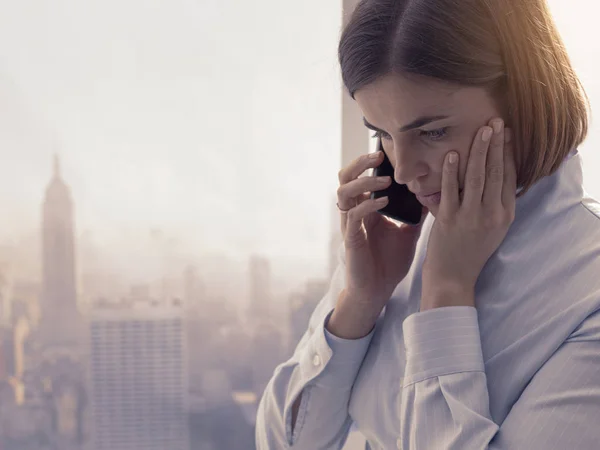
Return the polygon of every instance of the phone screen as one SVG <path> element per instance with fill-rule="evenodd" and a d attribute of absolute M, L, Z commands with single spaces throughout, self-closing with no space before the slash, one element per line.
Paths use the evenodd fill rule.
<path fill-rule="evenodd" d="M 381 190 L 372 192 L 371 197 L 373 199 L 388 196 L 388 204 L 377 212 L 398 221 L 412 225 L 418 225 L 421 220 L 421 216 L 423 211 L 423 207 L 414 194 L 410 192 L 405 184 L 398 184 L 394 179 L 394 168 L 384 151 L 384 161 L 377 167 L 373 169 L 373 176 L 390 176 L 392 181 L 388 188 Z M 380 139 L 378 139 L 377 149 L 383 152 L 383 147 Z"/>

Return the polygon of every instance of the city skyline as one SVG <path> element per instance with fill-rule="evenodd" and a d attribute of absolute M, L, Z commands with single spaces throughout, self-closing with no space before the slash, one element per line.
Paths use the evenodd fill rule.
<path fill-rule="evenodd" d="M 52 8 L 36 5 L 45 15 L 42 27 L 26 6 L 0 5 L 0 12 L 10 17 L 0 35 L 18 34 L 19 54 L 13 46 L 0 44 L 0 71 L 5 81 L 2 107 L 14 111 L 4 122 L 12 141 L 0 143 L 11 167 L 0 167 L 0 202 L 11 210 L 11 223 L 0 232 L 0 241 L 13 237 L 16 231 L 34 229 L 38 219 L 31 212 L 40 199 L 37 193 L 53 152 L 60 153 L 65 177 L 69 179 L 78 205 L 80 232 L 93 234 L 99 245 L 110 250 L 113 265 L 138 274 L 124 262 L 127 254 L 149 247 L 139 235 L 153 228 L 178 241 L 183 253 L 220 252 L 235 260 L 243 260 L 257 250 L 280 263 L 274 268 L 277 279 L 281 267 L 290 267 L 285 272 L 326 273 L 329 209 L 335 191 L 339 141 L 338 107 L 339 85 L 335 56 L 336 25 L 339 21 L 339 7 L 319 4 L 318 34 L 306 39 L 293 56 L 288 54 L 286 45 L 294 45 L 303 22 L 313 15 L 307 4 L 291 19 L 286 9 L 272 1 L 250 6 L 231 1 L 194 3 L 180 0 L 153 8 L 132 2 L 103 2 L 87 9 L 66 0 Z M 232 42 L 234 35 L 261 50 L 259 60 Z M 309 197 L 300 185 L 313 177 L 324 181 Z M 256 33 L 241 32 L 246 17 L 256 18 Z M 235 10 L 225 29 L 214 21 Z M 285 35 L 282 40 L 271 41 L 270 32 Z M 214 42 L 227 38 L 228 44 L 215 48 Z M 15 136 L 20 129 L 36 139 Z M 261 29 L 270 14 L 269 33 Z M 207 64 L 207 55 L 215 56 L 214 64 Z M 314 211 L 309 218 L 302 217 L 307 209 Z M 32 57 L 25 62 L 19 55 L 25 53 Z M 14 189 L 26 180 L 27 189 Z M 281 92 L 290 92 L 285 102 Z"/>
<path fill-rule="evenodd" d="M 62 450 L 90 450 L 125 445 L 154 445 L 161 449 L 167 444 L 183 449 L 216 442 L 229 441 L 239 448 L 250 440 L 259 397 L 273 369 L 290 350 L 290 324 L 297 330 L 303 327 L 304 313 L 296 316 L 293 310 L 283 311 L 263 297 L 271 292 L 270 260 L 256 254 L 248 263 L 253 313 L 244 318 L 221 301 L 229 297 L 225 291 L 218 299 L 207 295 L 205 283 L 193 267 L 188 267 L 179 278 L 162 287 L 162 295 L 156 298 L 149 285 L 132 285 L 116 299 L 95 298 L 86 305 L 75 299 L 86 295 L 86 287 L 75 287 L 77 210 L 68 181 L 63 179 L 59 159 L 55 156 L 41 206 L 42 216 L 39 232 L 42 238 L 37 257 L 43 270 L 32 277 L 10 271 L 10 256 L 4 253 L 0 266 L 0 317 L 1 321 L 0 352 L 0 374 L 0 444 L 11 450 L 36 441 L 42 446 L 52 441 Z M 228 422 L 206 433 L 206 425 L 218 419 L 225 412 Z M 238 355 L 238 361 L 230 361 L 223 355 L 233 355 L 243 341 L 247 352 Z M 318 298 L 292 294 L 296 300 L 314 303 Z M 220 385 L 221 393 L 217 397 L 210 394 Z M 188 443 L 188 424 L 193 432 Z M 189 396 L 195 399 L 191 410 Z M 187 385 L 190 376 L 195 384 Z M 209 338 L 221 334 L 217 341 Z"/>
<path fill-rule="evenodd" d="M 130 260 L 130 264 L 138 260 L 149 269 L 144 275 L 126 277 L 127 268 L 113 262 L 103 254 L 98 244 L 93 242 L 89 230 L 78 232 L 78 208 L 71 199 L 77 197 L 70 187 L 69 180 L 63 177 L 62 162 L 57 152 L 52 157 L 52 171 L 47 174 L 45 192 L 41 197 L 41 205 L 48 202 L 48 189 L 55 193 L 57 188 L 60 196 L 65 195 L 67 214 L 72 215 L 70 227 L 74 238 L 73 244 L 75 256 L 72 270 L 75 276 L 76 290 L 82 290 L 84 295 L 78 296 L 80 302 L 84 299 L 90 302 L 96 297 L 117 297 L 125 295 L 132 289 L 146 286 L 155 292 L 159 285 L 166 283 L 176 283 L 182 289 L 186 271 L 192 269 L 197 272 L 208 293 L 224 295 L 229 299 L 234 299 L 237 306 L 247 307 L 251 299 L 250 285 L 248 280 L 252 259 L 259 258 L 273 265 L 270 259 L 259 253 L 251 253 L 246 260 L 242 258 L 236 260 L 221 252 L 189 253 L 184 256 L 172 254 L 172 240 L 160 230 L 151 228 L 147 230 L 148 238 L 143 244 L 146 248 L 146 254 L 142 256 L 138 254 Z M 29 238 L 20 242 L 0 241 L 0 261 L 12 261 L 15 274 L 18 278 L 39 280 L 43 284 L 44 274 L 44 241 L 44 214 L 48 214 L 48 207 L 38 207 L 40 214 L 39 226 L 33 230 Z M 296 280 L 274 275 L 270 277 L 273 296 L 280 296 L 303 285 L 305 278 L 311 278 L 309 271 L 299 273 Z M 90 277 L 97 279 L 102 276 L 105 282 L 90 282 Z M 92 288 L 92 284 L 98 284 L 99 288 L 97 292 Z M 239 279 L 238 283 L 230 283 L 232 278 Z M 153 260 L 148 264 L 148 256 Z M 22 264 L 13 264 L 20 260 Z M 138 230 L 138 236 L 143 231 Z"/>
<path fill-rule="evenodd" d="M 251 440 L 258 400 L 276 365 L 285 362 L 306 330 L 309 318 L 327 290 L 340 248 L 338 214 L 335 204 L 338 170 L 372 141 L 348 95 L 343 98 L 337 56 L 342 6 L 353 2 L 299 2 L 218 0 L 154 2 L 106 0 L 81 3 L 75 0 L 0 2 L 0 203 L 7 218 L 0 228 L 0 441 L 63 434 L 61 450 L 83 450 L 75 443 L 96 434 L 105 443 L 120 431 L 136 432 L 133 424 L 111 422 L 114 415 L 146 407 L 145 429 L 160 420 L 179 422 L 182 403 L 187 403 L 193 449 L 242 448 Z M 548 0 L 555 19 L 593 106 L 600 97 L 600 42 L 588 37 L 599 7 L 586 0 Z M 44 280 L 43 209 L 45 190 L 57 173 L 72 196 L 74 264 L 66 263 L 54 278 L 69 285 L 53 291 Z M 42 324 L 61 316 L 51 308 L 40 308 L 40 303 L 71 302 L 73 289 L 85 321 L 90 353 L 84 357 L 64 348 L 43 349 Z M 592 120 L 589 137 L 581 148 L 586 186 L 592 196 L 600 197 L 600 180 L 592 175 L 600 166 L 598 127 Z M 181 301 L 185 308 L 172 328 L 165 318 L 136 316 L 135 307 Z M 161 402 L 145 402 L 164 376 L 175 401 L 169 417 L 154 414 Z M 86 385 L 84 371 L 96 367 L 95 392 Z M 170 340 L 170 350 L 145 326 Z M 96 413 L 105 428 L 91 429 Z M 96 307 L 114 308 L 101 318 Z M 130 314 L 136 317 L 125 327 L 122 322 Z M 357 432 L 356 448 L 365 447 Z M 66 259 L 46 254 L 46 261 Z"/>
<path fill-rule="evenodd" d="M 271 260 L 275 289 L 301 285 L 303 279 L 327 274 L 331 218 L 340 160 L 340 79 L 335 55 L 340 22 L 340 4 L 304 2 L 291 12 L 290 6 L 267 0 L 250 5 L 229 0 L 196 3 L 183 0 L 152 6 L 126 1 L 93 2 L 84 7 L 73 0 L 60 0 L 51 8 L 39 0 L 20 2 L 0 2 L 0 186 L 0 201 L 9 218 L 0 229 L 0 247 L 29 240 L 29 254 L 34 255 L 40 218 L 38 209 L 54 153 L 59 153 L 78 208 L 78 237 L 106 267 L 137 284 L 160 276 L 170 268 L 200 260 L 210 279 L 218 279 L 228 266 L 243 275 L 250 255 L 257 252 Z M 590 57 L 600 50 L 600 44 L 588 38 L 586 30 L 597 8 L 581 0 L 570 2 L 548 1 L 576 68 L 592 100 L 600 95 L 597 58 Z M 582 148 L 586 185 L 591 194 L 600 196 L 600 182 L 588 175 L 600 166 L 600 154 L 593 151 L 600 141 L 593 121 L 590 136 Z M 311 33 L 305 33 L 306 23 L 311 23 Z M 36 261 L 27 260 L 33 272 Z"/>

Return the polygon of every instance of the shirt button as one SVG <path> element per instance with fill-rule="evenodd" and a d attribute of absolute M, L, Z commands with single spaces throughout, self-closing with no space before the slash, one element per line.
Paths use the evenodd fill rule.
<path fill-rule="evenodd" d="M 319 355 L 317 354 L 316 353 L 313 357 L 313 365 L 315 366 L 319 366 L 321 362 L 321 359 Z"/>
<path fill-rule="evenodd" d="M 402 450 L 402 443 L 400 438 L 398 438 L 396 442 L 396 445 L 398 450 Z"/>

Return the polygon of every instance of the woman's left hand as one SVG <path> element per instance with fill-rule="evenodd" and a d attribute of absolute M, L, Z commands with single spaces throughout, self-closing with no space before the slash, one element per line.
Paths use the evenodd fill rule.
<path fill-rule="evenodd" d="M 458 153 L 450 151 L 444 162 L 440 207 L 430 233 L 425 261 L 423 265 L 421 310 L 444 306 L 474 306 L 474 290 L 477 279 L 486 262 L 503 241 L 515 217 L 516 191 L 516 172 L 509 129 L 505 130 L 503 121 L 497 118 L 489 122 L 498 125 L 495 130 L 488 126 L 482 127 L 476 135 L 470 153 L 466 171 L 462 201 L 459 196 Z M 458 157 L 455 163 L 449 163 L 449 156 L 453 152 Z M 491 133 L 491 139 L 485 140 Z"/>

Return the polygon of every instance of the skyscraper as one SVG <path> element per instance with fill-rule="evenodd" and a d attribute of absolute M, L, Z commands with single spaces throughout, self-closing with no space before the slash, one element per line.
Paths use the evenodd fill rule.
<path fill-rule="evenodd" d="M 41 324 L 41 344 L 46 347 L 57 346 L 68 346 L 77 345 L 82 338 L 81 333 L 82 323 L 77 307 L 77 301 L 75 267 L 75 250 L 73 204 L 70 191 L 61 176 L 58 156 L 55 155 L 53 176 L 46 190 L 42 211 L 42 259 L 43 283 L 41 307 L 42 313 Z"/>
<path fill-rule="evenodd" d="M 125 450 L 134 449 L 157 450 L 189 450 L 189 436 L 187 399 L 188 387 L 186 349 L 182 306 L 143 304 L 134 304 L 97 306 L 92 309 L 91 324 L 91 347 L 90 362 L 92 422 L 92 450 Z"/>
<path fill-rule="evenodd" d="M 250 312 L 253 317 L 262 318 L 272 316 L 277 312 L 273 303 L 271 288 L 271 270 L 269 260 L 264 257 L 256 255 L 252 255 L 249 264 L 250 290 Z"/>

